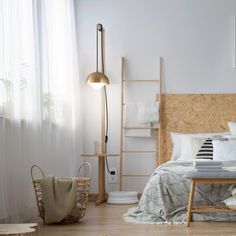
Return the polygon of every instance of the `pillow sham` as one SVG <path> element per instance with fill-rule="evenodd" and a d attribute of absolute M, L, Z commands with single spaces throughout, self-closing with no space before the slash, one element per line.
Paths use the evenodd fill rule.
<path fill-rule="evenodd" d="M 182 153 L 183 156 L 182 150 L 184 145 L 182 143 L 189 137 L 201 137 L 201 134 L 190 134 L 180 133 L 170 132 L 171 140 L 173 148 L 172 149 L 172 153 L 171 160 L 175 160 L 180 159 Z"/>
<path fill-rule="evenodd" d="M 191 159 L 200 159 L 202 160 L 207 159 L 205 160 L 213 159 L 213 147 L 212 140 L 218 140 L 227 141 L 228 139 L 220 135 L 213 135 L 212 138 L 196 138 L 190 137 L 191 141 L 191 149 L 192 147 Z"/>
<path fill-rule="evenodd" d="M 228 124 L 228 125 L 230 132 L 231 135 L 236 135 L 236 122 L 229 121 Z"/>
<path fill-rule="evenodd" d="M 216 161 L 231 161 L 236 160 L 236 141 L 232 141 L 232 140 L 227 141 L 213 140 L 213 160 Z"/>
<path fill-rule="evenodd" d="M 171 139 L 172 145 L 172 151 L 171 160 L 173 160 L 173 161 L 178 159 L 180 156 L 181 145 L 181 141 L 180 136 L 181 134 L 173 132 L 170 132 Z"/>
<path fill-rule="evenodd" d="M 180 160 L 193 160 L 195 157 L 198 151 L 203 143 L 202 142 L 207 138 L 212 137 L 217 135 L 220 136 L 228 135 L 229 134 L 228 132 L 222 133 L 191 133 L 185 134 L 187 133 L 182 133 L 170 132 L 173 149 L 172 147 L 172 153 L 171 160 L 175 161 L 175 160 L 179 159 Z M 197 152 L 195 147 L 194 151 L 195 150 L 194 152 L 192 148 L 192 143 L 191 138 L 198 138 L 202 139 L 198 145 L 198 149 Z"/>

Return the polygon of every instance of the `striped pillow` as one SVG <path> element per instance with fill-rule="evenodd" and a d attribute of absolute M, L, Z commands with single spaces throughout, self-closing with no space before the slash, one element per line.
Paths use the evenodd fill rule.
<path fill-rule="evenodd" d="M 213 145 L 212 141 L 214 141 L 210 138 L 206 139 L 198 152 L 195 159 L 208 159 L 213 160 Z"/>

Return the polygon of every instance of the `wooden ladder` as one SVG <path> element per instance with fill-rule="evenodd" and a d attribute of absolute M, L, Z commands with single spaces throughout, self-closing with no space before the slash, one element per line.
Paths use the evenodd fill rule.
<path fill-rule="evenodd" d="M 147 177 L 151 175 L 149 174 L 130 174 L 124 173 L 124 159 L 126 154 L 137 153 L 137 154 L 144 153 L 155 153 L 156 155 L 156 163 L 158 166 L 160 162 L 161 150 L 161 134 L 162 128 L 161 123 L 161 119 L 162 97 L 162 82 L 163 78 L 162 74 L 163 66 L 163 59 L 164 58 L 160 57 L 160 70 L 159 79 L 155 80 L 126 80 L 124 75 L 125 59 L 123 56 L 121 59 L 121 121 L 120 142 L 120 191 L 124 190 L 124 178 L 127 177 Z M 126 104 L 124 99 L 125 95 L 125 83 L 158 83 L 159 87 L 156 100 L 158 100 L 160 104 L 159 119 L 159 123 L 158 125 L 153 127 L 143 126 L 129 126 L 125 125 L 124 116 L 124 109 Z M 156 141 L 157 146 L 156 150 L 124 150 L 124 140 L 125 130 L 129 130 L 127 129 L 146 129 L 157 130 L 157 143 Z"/>

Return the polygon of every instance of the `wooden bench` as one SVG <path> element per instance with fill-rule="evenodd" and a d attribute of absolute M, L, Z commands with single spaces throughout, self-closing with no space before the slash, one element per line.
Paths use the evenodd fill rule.
<path fill-rule="evenodd" d="M 191 172 L 185 174 L 185 177 L 191 179 L 191 184 L 189 196 L 188 207 L 187 217 L 186 224 L 189 228 L 192 217 L 192 213 L 196 213 L 217 212 L 236 212 L 236 210 L 233 210 L 226 206 L 208 206 L 195 206 L 193 205 L 194 201 L 195 188 L 196 184 L 212 184 L 216 183 L 221 184 L 236 184 L 236 171 L 231 171 L 216 173 L 215 172 L 209 173 L 204 173 L 204 175 L 200 172 L 195 171 L 191 171 Z"/>
<path fill-rule="evenodd" d="M 37 224 L 38 223 L 31 223 L 27 224 L 0 224 L 0 235 L 5 235 L 20 236 L 24 235 L 31 236 L 36 236 Z"/>

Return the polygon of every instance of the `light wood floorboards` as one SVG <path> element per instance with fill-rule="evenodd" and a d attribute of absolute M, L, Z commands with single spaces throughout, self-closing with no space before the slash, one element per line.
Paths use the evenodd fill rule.
<path fill-rule="evenodd" d="M 40 225 L 39 230 L 39 235 L 42 236 L 95 236 L 133 236 L 131 235 L 138 236 L 182 236 L 186 235 L 195 236 L 212 236 L 210 235 L 219 236 L 236 236 L 236 222 L 195 222 L 191 223 L 191 227 L 189 229 L 184 225 L 152 225 L 136 224 L 126 223 L 123 219 L 122 215 L 126 212 L 128 208 L 132 207 L 134 206 L 120 205 L 113 205 L 105 204 L 95 207 L 93 203 L 89 203 L 88 209 L 86 215 L 80 222 L 66 225 L 54 225 L 46 226 Z"/>

